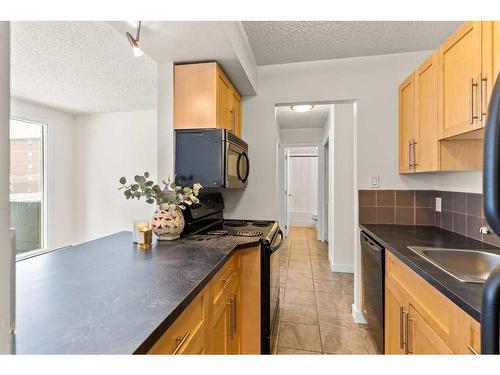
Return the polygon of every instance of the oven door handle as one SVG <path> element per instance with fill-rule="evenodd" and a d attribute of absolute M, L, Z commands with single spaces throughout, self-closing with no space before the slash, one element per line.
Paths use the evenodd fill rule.
<path fill-rule="evenodd" d="M 280 236 L 280 241 L 277 246 L 272 246 L 272 243 L 271 245 L 269 249 L 269 250 L 271 254 L 278 250 L 283 244 L 285 240 L 285 238 L 281 229 L 278 229 L 278 233 L 275 235 Z M 274 241 L 273 242 L 274 244 Z"/>

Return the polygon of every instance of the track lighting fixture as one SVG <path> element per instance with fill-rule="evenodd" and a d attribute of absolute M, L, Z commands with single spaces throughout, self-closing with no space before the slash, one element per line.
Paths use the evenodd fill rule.
<path fill-rule="evenodd" d="M 127 38 L 133 49 L 133 52 L 135 57 L 139 57 L 143 55 L 144 53 L 140 47 L 139 48 L 139 43 L 141 27 L 141 21 L 138 21 L 137 26 L 136 36 L 134 37 L 128 32 L 126 32 L 126 34 Z"/>

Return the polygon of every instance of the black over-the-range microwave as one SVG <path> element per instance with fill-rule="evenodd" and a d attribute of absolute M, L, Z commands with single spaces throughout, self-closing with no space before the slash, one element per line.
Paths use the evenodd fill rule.
<path fill-rule="evenodd" d="M 250 169 L 248 154 L 248 145 L 242 140 L 226 129 L 190 129 L 188 130 L 175 130 L 175 171 L 178 183 L 184 186 L 199 182 L 203 187 L 241 188 L 247 185 Z"/>

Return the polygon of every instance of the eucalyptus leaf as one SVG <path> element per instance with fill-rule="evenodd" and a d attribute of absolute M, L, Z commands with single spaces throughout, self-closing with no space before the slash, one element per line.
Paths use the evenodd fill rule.
<path fill-rule="evenodd" d="M 122 185 L 126 184 L 127 181 L 125 177 L 121 177 L 119 180 L 119 181 Z"/>

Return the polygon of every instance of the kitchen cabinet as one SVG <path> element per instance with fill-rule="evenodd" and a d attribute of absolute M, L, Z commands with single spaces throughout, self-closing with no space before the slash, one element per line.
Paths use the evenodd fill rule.
<path fill-rule="evenodd" d="M 260 259 L 261 249 L 260 245 L 237 250 L 209 282 L 207 286 L 198 294 L 147 353 L 150 354 L 260 354 L 261 347 L 260 320 L 261 311 L 260 306 Z"/>
<path fill-rule="evenodd" d="M 175 65 L 174 70 L 174 129 L 215 128 L 227 129 L 236 135 L 241 137 L 241 97 L 221 68 L 215 61 L 210 63 L 188 64 Z"/>
<path fill-rule="evenodd" d="M 212 310 L 210 327 L 211 325 L 211 354 L 239 354 L 239 334 L 235 333 L 240 330 L 238 328 L 239 316 L 238 311 L 240 275 L 241 274 L 239 253 L 236 253 L 223 267 L 212 280 L 209 287 L 210 291 L 211 310 Z"/>
<path fill-rule="evenodd" d="M 406 354 L 405 330 L 406 316 L 408 308 L 408 303 L 400 291 L 390 282 L 386 282 L 385 295 L 385 352 L 388 354 Z"/>
<path fill-rule="evenodd" d="M 435 331 L 431 327 L 412 305 L 410 305 L 407 320 L 407 354 L 454 354 L 451 350 Z"/>
<path fill-rule="evenodd" d="M 415 122 L 415 107 L 415 85 L 414 74 L 412 73 L 399 87 L 399 169 L 400 173 L 414 173 L 414 160 Z"/>
<path fill-rule="evenodd" d="M 414 170 L 417 172 L 425 172 L 436 171 L 439 169 L 438 138 L 437 83 L 438 59 L 438 54 L 435 53 L 416 69 L 414 81 L 415 83 L 415 138 L 413 143 L 414 153 Z"/>
<path fill-rule="evenodd" d="M 203 354 L 207 353 L 209 344 L 209 338 L 207 333 L 208 323 L 208 288 L 206 288 L 201 292 L 197 296 L 168 329 L 154 345 L 147 354 Z"/>
<path fill-rule="evenodd" d="M 471 317 L 402 262 L 388 251 L 386 251 L 385 310 L 385 354 L 474 354 L 480 351 L 480 324 Z"/>
<path fill-rule="evenodd" d="M 467 133 L 483 127 L 482 95 L 484 84 L 482 73 L 482 24 L 479 20 L 472 22 L 466 22 L 440 47 L 440 68 L 438 72 L 438 97 L 440 122 L 439 131 L 439 138 L 442 139 Z"/>

